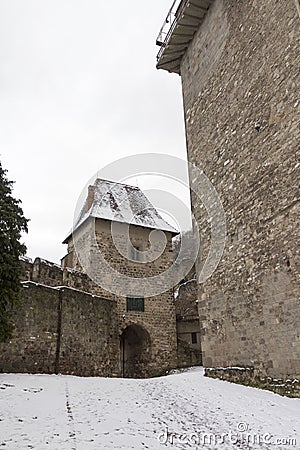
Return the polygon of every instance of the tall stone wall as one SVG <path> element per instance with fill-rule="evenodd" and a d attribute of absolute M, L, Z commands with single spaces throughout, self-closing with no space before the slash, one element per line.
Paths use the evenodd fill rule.
<path fill-rule="evenodd" d="M 22 301 L 21 305 L 15 305 L 12 311 L 13 322 L 15 327 L 13 338 L 7 343 L 0 343 L 0 350 L 1 356 L 0 363 L 0 372 L 41 373 L 55 373 L 56 369 L 56 359 L 59 297 L 59 291 L 48 287 L 33 284 L 32 282 L 23 282 Z"/>
<path fill-rule="evenodd" d="M 272 0 L 258 1 L 215 0 L 184 56 L 181 65 L 181 71 L 189 161 L 203 170 L 217 190 L 225 210 L 227 222 L 227 243 L 221 263 L 215 273 L 200 289 L 199 313 L 203 327 L 202 351 L 204 366 L 227 366 L 238 365 L 253 366 L 260 374 L 277 377 L 300 376 L 299 255 L 299 199 L 300 89 L 300 21 L 294 1 L 288 0 L 276 1 Z M 205 259 L 210 241 L 210 226 L 207 222 L 203 205 L 193 196 L 191 205 L 199 223 L 204 245 L 201 259 Z"/>
<path fill-rule="evenodd" d="M 119 363 L 119 342 L 118 325 L 115 319 L 116 313 L 116 305 L 113 301 L 70 289 L 64 287 L 61 291 L 63 296 L 61 307 L 62 313 L 60 350 L 59 371 L 66 374 L 74 374 L 84 376 L 118 376 L 120 372 Z"/>
<path fill-rule="evenodd" d="M 57 289 L 29 282 L 23 282 L 22 304 L 16 306 L 12 312 L 15 329 L 13 338 L 7 343 L 0 344 L 1 359 L 0 364 L 0 372 L 51 373 L 59 373 L 86 376 L 117 376 L 119 372 L 119 343 L 117 326 L 115 321 L 116 307 L 114 302 L 65 287 Z"/>

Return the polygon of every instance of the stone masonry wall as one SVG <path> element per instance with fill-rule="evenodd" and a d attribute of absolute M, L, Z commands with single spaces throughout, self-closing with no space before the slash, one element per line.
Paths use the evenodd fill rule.
<path fill-rule="evenodd" d="M 43 284 L 54 287 L 57 286 L 62 285 L 63 281 L 63 275 L 62 270 L 60 266 L 54 263 L 44 260 L 40 258 L 36 258 L 33 264 L 32 279 L 35 282 Z"/>
<path fill-rule="evenodd" d="M 117 301 L 117 313 L 116 319 L 119 329 L 120 337 L 127 327 L 134 324 L 143 328 L 150 335 L 151 345 L 150 355 L 147 363 L 147 367 L 144 371 L 149 376 L 158 375 L 177 366 L 177 358 L 176 351 L 177 347 L 175 309 L 172 289 L 159 295 L 151 297 L 147 296 L 147 290 L 139 293 L 144 299 L 145 308 L 144 312 L 132 311 L 126 311 L 126 295 L 132 295 L 129 281 L 126 285 L 125 294 L 121 295 L 112 290 L 118 287 L 118 277 L 111 275 L 110 266 L 117 272 L 133 278 L 151 278 L 166 270 L 173 262 L 172 246 L 170 233 L 166 233 L 167 244 L 162 256 L 151 263 L 128 260 L 129 255 L 126 240 L 124 240 L 127 225 L 119 224 L 113 241 L 111 234 L 111 222 L 98 219 L 95 225 L 87 221 L 78 231 L 75 239 L 76 247 L 80 252 L 84 266 L 90 270 L 96 283 L 92 282 L 89 287 L 89 292 Z M 134 245 L 138 245 L 141 251 L 147 250 L 149 243 L 149 235 L 152 230 L 141 227 L 132 226 L 130 230 L 130 237 Z M 109 267 L 102 267 L 99 263 L 99 250 Z M 74 242 L 70 240 L 68 246 L 68 254 L 75 253 Z M 83 270 L 79 261 L 73 257 L 74 269 Z M 122 256 L 116 247 L 116 242 L 120 245 Z M 94 228 L 96 241 L 91 240 Z M 104 281 L 108 282 L 106 290 L 102 285 Z M 155 281 L 149 280 L 149 286 Z"/>
<path fill-rule="evenodd" d="M 221 263 L 211 278 L 200 289 L 199 313 L 203 328 L 202 348 L 204 365 L 209 367 L 238 365 L 255 367 L 263 375 L 274 377 L 295 377 L 300 375 L 299 254 L 299 199 L 300 87 L 300 21 L 294 1 L 288 0 L 277 1 L 273 0 L 257 1 L 215 0 L 182 60 L 181 71 L 189 161 L 203 170 L 218 191 L 226 214 L 227 224 L 227 243 Z M 205 259 L 210 241 L 210 226 L 207 222 L 203 205 L 192 195 L 192 208 L 199 223 L 204 245 L 201 259 Z"/>
<path fill-rule="evenodd" d="M 104 258 L 116 271 L 134 278 L 155 276 L 167 269 L 173 262 L 172 246 L 170 233 L 166 233 L 167 243 L 165 250 L 160 257 L 151 263 L 147 264 L 137 261 L 131 261 L 127 259 L 127 249 L 123 249 L 125 256 L 120 255 L 112 239 L 110 222 L 103 220 L 96 221 L 96 242 L 91 239 L 94 225 L 89 220 L 78 229 L 75 241 L 76 245 L 71 237 L 68 243 L 68 256 L 62 260 L 63 268 L 37 257 L 33 263 L 27 260 L 22 261 L 25 274 L 24 279 L 43 285 L 56 287 L 67 296 L 68 288 L 80 290 L 83 299 L 85 293 L 90 294 L 87 302 L 81 301 L 79 310 L 76 300 L 64 301 L 64 317 L 69 317 L 62 325 L 62 337 L 64 337 L 64 327 L 68 328 L 67 337 L 59 344 L 61 348 L 59 366 L 59 370 L 65 373 L 87 374 L 91 375 L 99 372 L 101 363 L 101 369 L 105 375 L 120 373 L 120 339 L 123 332 L 132 325 L 138 325 L 149 334 L 151 343 L 146 365 L 142 372 L 146 376 L 152 376 L 161 374 L 177 366 L 177 347 L 175 309 L 172 289 L 159 295 L 151 297 L 147 297 L 147 291 L 139 294 L 145 297 L 145 312 L 131 311 L 126 311 L 126 295 L 132 295 L 129 282 L 126 292 L 123 296 L 102 287 L 102 282 L 106 276 L 112 287 L 117 285 L 117 279 L 99 265 L 97 256 L 100 248 Z M 105 334 L 103 343 L 98 335 L 94 340 L 95 329 L 90 328 L 90 323 L 96 322 L 100 324 L 109 317 L 103 308 L 98 309 L 94 303 L 90 304 L 90 299 L 97 296 L 113 305 L 113 319 L 111 323 L 118 340 L 117 344 L 110 339 L 108 348 Z M 131 228 L 131 238 L 134 244 L 139 246 L 143 251 L 149 247 L 149 235 L 152 230 L 136 226 Z M 100 347 L 106 348 L 106 359 L 102 360 L 98 354 L 98 344 L 93 348 L 93 342 L 101 343 Z M 111 368 L 111 361 L 117 359 L 117 367 Z M 95 282 L 89 278 L 89 269 L 91 268 Z M 120 224 L 120 240 L 123 233 L 123 225 Z M 87 352 L 84 350 L 85 340 L 88 340 Z M 77 254 L 80 250 L 81 260 L 79 261 Z M 68 263 L 72 263 L 74 267 L 67 267 Z M 149 285 L 154 282 L 150 280 Z M 94 355 L 91 359 L 89 355 Z"/>
<path fill-rule="evenodd" d="M 21 262 L 24 274 L 23 277 L 23 281 L 31 281 L 45 286 L 56 287 L 60 287 L 64 286 L 69 287 L 88 293 L 97 294 L 101 295 L 103 292 L 86 274 L 79 270 L 66 266 L 63 268 L 56 264 L 38 257 L 33 262 L 28 258 L 22 258 Z"/>
<path fill-rule="evenodd" d="M 23 255 L 20 259 L 20 263 L 23 271 L 22 278 L 23 281 L 28 281 L 32 280 L 33 264 L 33 262 L 31 258 L 24 256 Z"/>
<path fill-rule="evenodd" d="M 187 367 L 193 365 L 202 365 L 201 348 L 201 331 L 198 313 L 198 285 L 196 280 L 194 270 L 191 273 L 191 278 L 179 285 L 174 293 L 175 301 L 176 322 L 178 349 L 177 353 L 178 361 L 178 367 Z M 192 332 L 196 337 L 196 342 L 192 342 Z"/>
<path fill-rule="evenodd" d="M 119 376 L 119 340 L 117 323 L 115 319 L 116 313 L 116 305 L 113 301 L 86 294 L 72 289 L 64 288 L 60 291 L 63 293 L 61 334 L 60 350 L 59 371 L 65 374 L 75 374 L 81 376 Z"/>
<path fill-rule="evenodd" d="M 0 372 L 51 373 L 58 373 L 86 376 L 110 376 L 117 375 L 119 370 L 118 348 L 119 344 L 118 335 L 114 319 L 116 306 L 114 302 L 65 287 L 57 289 L 29 282 L 23 282 L 23 300 L 21 305 L 15 307 L 13 314 L 15 329 L 13 338 L 7 343 L 0 344 L 1 359 L 0 364 Z"/>
<path fill-rule="evenodd" d="M 16 305 L 13 310 L 13 322 L 15 326 L 14 334 L 13 338 L 7 343 L 0 343 L 0 349 L 1 356 L 0 365 L 0 372 L 41 373 L 55 373 L 56 369 L 56 358 L 59 298 L 59 291 L 43 286 L 36 285 L 30 282 L 23 283 L 22 301 L 22 305 Z"/>
<path fill-rule="evenodd" d="M 149 333 L 151 342 L 150 353 L 150 358 L 147 364 L 147 376 L 159 375 L 177 366 L 177 356 L 176 352 L 177 346 L 175 309 L 172 289 L 152 297 L 147 296 L 147 289 L 144 293 L 141 288 L 140 295 L 144 297 L 145 308 L 144 312 L 130 311 L 126 311 L 126 296 L 115 295 L 114 298 L 117 302 L 120 334 L 131 324 L 137 324 L 145 329 Z M 125 257 L 121 256 L 112 240 L 109 223 L 104 224 L 99 221 L 96 231 L 97 241 L 103 255 L 108 262 L 117 272 L 125 274 L 129 277 L 136 278 L 149 278 L 149 284 L 153 283 L 150 278 L 164 272 L 173 262 L 172 244 L 171 240 L 173 236 L 169 233 L 165 233 L 167 241 L 166 247 L 161 256 L 150 263 L 145 263 L 137 261 L 131 261 L 125 258 L 128 256 L 126 247 L 122 248 L 124 232 L 123 225 L 120 225 L 117 236 L 114 237 L 120 246 Z M 149 243 L 149 235 L 152 230 L 135 226 L 130 227 L 130 237 L 133 244 L 138 245 L 141 250 L 147 250 Z M 131 295 L 130 281 L 127 286 L 127 295 Z M 102 273 L 99 273 L 100 278 L 106 275 Z M 164 291 L 164 285 L 161 290 Z M 94 267 L 98 267 L 95 263 Z M 115 284 L 117 280 L 113 280 Z"/>

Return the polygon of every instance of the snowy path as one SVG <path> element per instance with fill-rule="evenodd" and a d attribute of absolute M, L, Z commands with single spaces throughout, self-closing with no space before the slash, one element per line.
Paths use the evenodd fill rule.
<path fill-rule="evenodd" d="M 143 449 L 162 450 L 167 448 L 180 449 L 222 449 L 226 450 L 239 449 L 300 449 L 300 400 L 281 397 L 273 393 L 245 387 L 203 377 L 201 368 L 197 368 L 186 372 L 148 380 L 138 380 L 37 375 L 0 374 L 0 448 L 14 450 L 36 449 L 67 450 Z"/>

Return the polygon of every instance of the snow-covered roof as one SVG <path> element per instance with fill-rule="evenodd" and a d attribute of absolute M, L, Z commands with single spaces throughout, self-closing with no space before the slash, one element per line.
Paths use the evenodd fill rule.
<path fill-rule="evenodd" d="M 152 229 L 156 229 L 169 232 L 175 235 L 179 232 L 163 219 L 139 187 L 137 187 L 125 184 L 97 178 L 92 188 L 93 192 L 93 199 L 87 211 L 87 202 L 82 210 L 77 222 L 73 230 L 74 231 L 89 218 L 97 218 L 140 226 Z"/>

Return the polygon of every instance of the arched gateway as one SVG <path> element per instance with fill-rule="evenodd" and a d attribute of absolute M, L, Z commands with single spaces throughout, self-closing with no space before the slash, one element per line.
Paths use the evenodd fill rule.
<path fill-rule="evenodd" d="M 120 354 L 121 376 L 128 378 L 145 378 L 149 373 L 150 352 L 151 348 L 150 337 L 146 329 L 139 325 L 133 324 L 126 327 L 120 338 Z"/>

